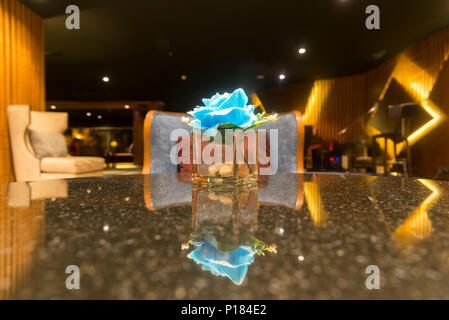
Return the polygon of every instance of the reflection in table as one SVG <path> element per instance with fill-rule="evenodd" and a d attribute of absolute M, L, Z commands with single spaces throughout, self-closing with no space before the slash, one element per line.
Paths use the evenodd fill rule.
<path fill-rule="evenodd" d="M 174 175 L 142 175 L 76 179 L 51 182 L 38 186 L 31 183 L 15 183 L 0 186 L 1 207 L 0 224 L 0 298 L 64 298 L 231 299 L 372 298 L 449 298 L 449 269 L 448 252 L 449 222 L 449 183 L 429 180 L 340 175 L 285 174 L 266 177 L 255 189 L 241 190 L 229 198 L 225 192 L 203 193 L 193 190 L 188 178 Z M 202 260 L 241 269 L 236 274 L 202 269 L 204 265 L 187 256 L 200 247 L 203 242 L 213 246 L 202 248 L 215 250 L 215 258 Z M 78 265 L 81 273 L 81 290 L 65 289 L 67 265 Z M 380 290 L 369 290 L 365 287 L 366 269 L 371 264 L 380 268 Z M 205 201 L 195 202 L 198 195 Z"/>

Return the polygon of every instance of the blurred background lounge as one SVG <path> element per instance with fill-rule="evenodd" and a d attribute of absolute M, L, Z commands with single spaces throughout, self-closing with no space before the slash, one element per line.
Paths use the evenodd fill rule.
<path fill-rule="evenodd" d="M 257 1 L 213 1 L 85 0 L 75 1 L 57 0 L 0 0 L 0 182 L 13 181 L 14 177 L 7 118 L 7 105 L 28 104 L 33 111 L 68 112 L 68 127 L 64 134 L 71 155 L 103 157 L 108 168 L 138 170 L 143 163 L 143 123 L 148 110 L 186 112 L 201 103 L 201 98 L 240 87 L 250 94 L 254 105 L 262 104 L 268 112 L 298 111 L 303 114 L 306 134 L 304 150 L 307 171 L 347 171 L 355 173 L 405 175 L 429 178 L 449 178 L 449 149 L 445 140 L 449 135 L 449 95 L 446 89 L 449 84 L 449 2 L 445 0 L 406 0 L 387 1 L 333 0 L 265 2 Z M 66 29 L 66 6 L 79 5 L 81 22 L 79 31 Z M 380 10 L 380 30 L 368 30 L 365 26 L 367 5 L 377 5 Z"/>

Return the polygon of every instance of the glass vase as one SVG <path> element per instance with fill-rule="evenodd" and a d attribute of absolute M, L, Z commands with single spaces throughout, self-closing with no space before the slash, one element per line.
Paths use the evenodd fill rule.
<path fill-rule="evenodd" d="M 218 130 L 212 135 L 208 135 L 198 130 L 194 130 L 192 135 L 193 149 L 192 180 L 194 184 L 207 185 L 240 185 L 256 183 L 258 178 L 258 153 L 257 149 L 258 141 L 257 133 L 253 130 L 246 131 L 226 129 L 227 130 Z"/>

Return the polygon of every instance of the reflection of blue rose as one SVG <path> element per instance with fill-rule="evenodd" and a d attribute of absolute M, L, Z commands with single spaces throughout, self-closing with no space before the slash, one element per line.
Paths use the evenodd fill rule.
<path fill-rule="evenodd" d="M 256 122 L 257 118 L 254 112 L 254 105 L 247 105 L 248 99 L 243 89 L 237 89 L 232 94 L 226 93 L 222 95 L 218 94 L 218 93 L 209 99 L 203 99 L 204 107 L 198 107 L 188 113 L 196 118 L 191 123 L 194 128 L 199 129 L 208 130 L 210 129 L 215 130 L 220 124 L 232 124 L 243 129 L 249 128 Z"/>
<path fill-rule="evenodd" d="M 209 271 L 214 275 L 227 277 L 232 280 L 234 284 L 239 285 L 243 282 L 248 270 L 248 267 L 254 260 L 255 249 L 249 246 L 241 246 L 229 253 L 223 253 L 217 248 L 216 239 L 212 237 L 205 242 L 194 242 L 193 244 L 198 247 L 188 254 L 188 259 L 189 258 L 202 265 L 202 269 Z"/>

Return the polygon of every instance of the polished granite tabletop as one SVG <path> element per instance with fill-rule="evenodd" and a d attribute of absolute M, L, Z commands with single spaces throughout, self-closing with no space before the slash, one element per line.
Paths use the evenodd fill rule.
<path fill-rule="evenodd" d="M 328 174 L 280 174 L 269 177 L 261 177 L 258 186 L 226 190 L 193 189 L 188 177 L 177 175 L 153 175 L 111 176 L 0 185 L 0 299 L 302 299 L 416 299 L 449 298 L 449 183 L 441 181 Z M 80 276 L 80 288 L 75 290 L 66 289 L 67 266 L 77 266 Z M 366 285 L 369 266 L 376 266 L 379 271 L 379 289 L 368 289 Z"/>

